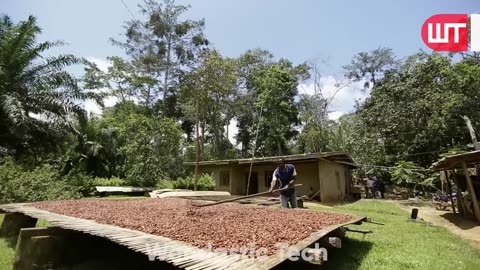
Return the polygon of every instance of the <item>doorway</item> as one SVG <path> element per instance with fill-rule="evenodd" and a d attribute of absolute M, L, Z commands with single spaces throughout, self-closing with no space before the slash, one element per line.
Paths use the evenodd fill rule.
<path fill-rule="evenodd" d="M 258 173 L 256 172 L 251 172 L 250 180 L 250 184 L 249 189 L 247 194 L 249 195 L 253 194 L 258 193 Z M 246 173 L 245 176 L 245 190 L 247 190 L 249 173 Z"/>

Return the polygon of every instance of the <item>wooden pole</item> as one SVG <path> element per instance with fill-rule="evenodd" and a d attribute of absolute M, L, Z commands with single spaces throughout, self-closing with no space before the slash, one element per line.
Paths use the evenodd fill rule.
<path fill-rule="evenodd" d="M 199 157 L 199 107 L 198 96 L 196 99 L 196 152 L 195 171 L 194 190 L 195 191 L 197 191 L 198 175 Z"/>
<path fill-rule="evenodd" d="M 462 193 L 459 182 L 458 177 L 456 174 L 455 169 L 452 170 L 453 174 L 453 180 L 457 188 L 457 205 L 458 211 L 460 215 L 465 216 L 465 207 Z"/>
<path fill-rule="evenodd" d="M 480 222 L 480 207 L 478 203 L 476 195 L 472 181 L 465 161 L 462 162 L 462 166 L 465 175 L 468 188 L 471 194 L 474 209 L 474 213 L 478 222 Z"/>
<path fill-rule="evenodd" d="M 446 182 L 447 184 L 447 189 L 449 190 L 447 190 L 449 194 L 452 206 L 453 213 L 456 214 L 455 206 L 454 203 L 452 195 L 452 189 L 448 174 L 448 171 L 446 170 L 442 173 L 444 173 Z"/>

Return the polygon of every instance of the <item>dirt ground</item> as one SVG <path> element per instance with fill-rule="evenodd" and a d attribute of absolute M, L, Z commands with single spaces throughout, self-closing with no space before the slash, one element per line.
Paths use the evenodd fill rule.
<path fill-rule="evenodd" d="M 479 249 L 480 249 L 480 224 L 476 223 L 475 221 L 466 219 L 450 211 L 440 211 L 428 206 L 410 206 L 402 204 L 401 201 L 387 200 L 390 202 L 397 204 L 404 209 L 410 212 L 414 208 L 418 208 L 419 212 L 418 217 L 422 219 L 435 225 L 442 226 L 446 228 L 455 234 L 469 241 L 471 245 Z"/>

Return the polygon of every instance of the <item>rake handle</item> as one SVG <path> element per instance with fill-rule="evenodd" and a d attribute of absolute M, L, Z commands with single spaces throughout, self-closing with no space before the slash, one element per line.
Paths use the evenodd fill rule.
<path fill-rule="evenodd" d="M 239 200 L 253 197 L 258 196 L 269 194 L 275 192 L 282 191 L 294 188 L 295 187 L 302 186 L 302 184 L 296 184 L 294 185 L 289 187 L 273 190 L 272 192 L 268 191 L 254 194 L 250 195 L 243 196 L 235 198 L 218 201 L 217 202 L 200 205 L 197 206 L 199 207 L 203 207 L 216 205 L 224 203 L 231 202 Z"/>

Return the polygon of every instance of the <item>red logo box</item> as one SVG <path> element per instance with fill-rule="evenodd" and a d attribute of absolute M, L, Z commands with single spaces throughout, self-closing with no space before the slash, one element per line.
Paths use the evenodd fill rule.
<path fill-rule="evenodd" d="M 421 32 L 424 43 L 433 50 L 438 51 L 446 51 L 453 52 L 468 51 L 468 14 L 437 14 L 427 19 L 423 24 Z"/>

